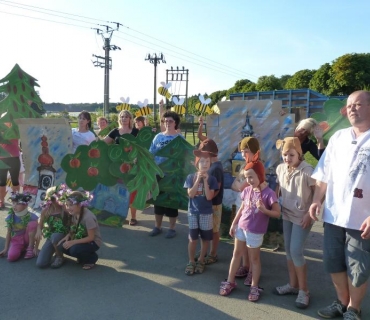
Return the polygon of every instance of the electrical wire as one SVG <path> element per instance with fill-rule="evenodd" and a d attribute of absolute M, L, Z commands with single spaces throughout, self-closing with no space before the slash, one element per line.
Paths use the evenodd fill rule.
<path fill-rule="evenodd" d="M 195 62 L 184 59 L 181 57 L 175 56 L 167 53 L 165 54 L 176 58 L 182 60 L 189 62 L 193 64 L 219 72 L 230 75 L 237 78 L 244 77 L 247 75 L 257 78 L 257 76 L 238 71 L 239 70 L 213 60 L 179 47 L 166 42 L 124 25 L 120 24 L 120 25 L 129 30 L 140 34 L 150 38 L 154 40 L 178 49 L 205 60 L 207 61 L 200 60 L 175 51 L 173 50 L 148 41 L 134 36 L 124 32 L 117 30 L 118 32 L 158 47 L 165 48 L 165 50 L 171 51 L 179 55 L 185 56 L 186 58 L 194 60 L 211 66 L 211 68 Z M 15 2 L 0 0 L 0 4 L 31 11 L 54 16 L 65 19 L 69 19 L 74 21 L 78 21 L 83 23 L 94 24 L 91 22 L 83 21 L 74 18 L 66 17 L 46 12 L 35 10 L 36 9 L 47 11 L 54 12 L 75 17 L 108 23 L 113 23 L 104 20 L 87 17 L 79 15 L 72 14 L 60 11 L 37 7 L 38 6 L 26 5 Z M 85 28 L 89 28 L 83 26 L 62 22 L 56 21 L 40 18 L 32 17 L 24 15 L 0 11 L 0 12 L 13 15 L 29 18 L 73 26 Z M 136 42 L 124 38 L 120 38 L 133 43 L 142 46 Z M 35 8 L 35 9 L 31 9 L 26 7 Z M 20 7 L 20 5 L 24 7 Z"/>

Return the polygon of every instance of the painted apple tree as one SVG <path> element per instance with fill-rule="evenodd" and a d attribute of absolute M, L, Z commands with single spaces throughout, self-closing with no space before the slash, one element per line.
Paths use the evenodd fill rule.
<path fill-rule="evenodd" d="M 80 188 L 90 191 L 96 187 L 99 182 L 107 186 L 114 186 L 117 182 L 117 178 L 111 175 L 109 171 L 109 166 L 111 161 L 108 155 L 108 150 L 110 146 L 103 141 L 98 141 L 94 141 L 88 146 L 84 145 L 78 146 L 74 154 L 68 154 L 62 159 L 61 166 L 63 170 L 67 173 L 66 178 L 66 184 L 73 190 Z"/>

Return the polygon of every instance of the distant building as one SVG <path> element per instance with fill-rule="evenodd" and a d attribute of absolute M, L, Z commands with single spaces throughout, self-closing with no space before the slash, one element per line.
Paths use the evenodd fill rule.
<path fill-rule="evenodd" d="M 293 89 L 291 90 L 280 90 L 257 92 L 238 93 L 230 94 L 230 100 L 281 100 L 283 109 L 288 108 L 290 113 L 294 113 L 296 121 L 297 122 L 304 118 L 308 118 L 313 113 L 323 111 L 323 104 L 328 100 L 332 98 L 343 100 L 349 96 L 326 96 L 310 89 Z"/>

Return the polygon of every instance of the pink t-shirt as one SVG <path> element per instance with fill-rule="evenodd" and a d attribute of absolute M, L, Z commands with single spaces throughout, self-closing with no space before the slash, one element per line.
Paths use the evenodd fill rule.
<path fill-rule="evenodd" d="M 12 142 L 9 144 L 0 144 L 0 147 L 6 151 L 10 154 L 10 157 L 19 157 L 20 155 L 20 153 L 18 145 L 18 139 L 12 139 L 8 141 Z M 8 158 L 9 156 L 7 157 L 0 157 L 1 158 Z"/>
<path fill-rule="evenodd" d="M 253 191 L 253 187 L 249 186 L 242 191 L 240 196 L 244 206 L 241 216 L 239 220 L 238 227 L 242 229 L 253 233 L 260 234 L 265 234 L 267 230 L 269 221 L 269 216 L 266 215 L 259 210 L 256 205 L 257 201 L 262 198 L 262 202 L 268 210 L 272 210 L 272 204 L 278 201 L 275 193 L 271 188 L 267 187 L 260 192 Z"/>

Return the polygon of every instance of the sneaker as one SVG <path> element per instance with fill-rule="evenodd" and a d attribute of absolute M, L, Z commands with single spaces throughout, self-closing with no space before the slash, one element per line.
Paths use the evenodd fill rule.
<path fill-rule="evenodd" d="M 162 230 L 156 227 L 152 228 L 154 229 L 149 233 L 149 236 L 153 236 L 151 237 L 155 236 L 160 235 L 158 234 L 162 233 Z"/>
<path fill-rule="evenodd" d="M 348 307 L 347 311 L 343 314 L 343 319 L 346 320 L 361 320 L 360 314 L 361 316 L 361 311 L 357 311 L 357 310 L 351 307 Z"/>
<path fill-rule="evenodd" d="M 299 292 L 298 288 L 293 288 L 295 287 L 290 286 L 289 282 L 288 284 L 278 287 L 275 288 L 273 292 L 274 294 L 281 295 L 286 295 L 290 294 L 293 295 L 297 295 Z"/>
<path fill-rule="evenodd" d="M 300 290 L 299 291 L 298 296 L 295 302 L 296 307 L 303 309 L 307 308 L 309 304 L 310 294 L 305 292 L 306 291 Z M 293 289 L 295 289 L 294 287 Z"/>
<path fill-rule="evenodd" d="M 324 318 L 329 319 L 335 318 L 341 316 L 345 313 L 347 308 L 339 301 L 341 300 L 335 300 L 332 304 L 326 307 L 319 310 L 318 311 L 318 315 Z"/>
<path fill-rule="evenodd" d="M 252 273 L 253 272 L 249 271 L 246 278 L 244 282 L 244 285 L 249 286 L 251 286 L 252 282 Z"/>
<path fill-rule="evenodd" d="M 169 229 L 165 236 L 165 238 L 174 238 L 176 235 L 176 231 L 172 229 Z"/>

